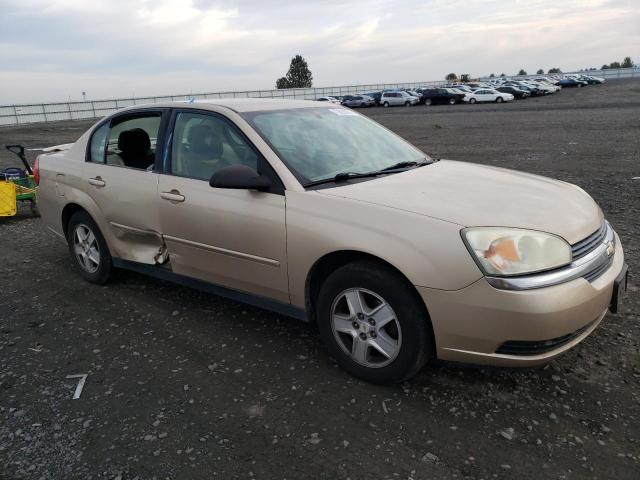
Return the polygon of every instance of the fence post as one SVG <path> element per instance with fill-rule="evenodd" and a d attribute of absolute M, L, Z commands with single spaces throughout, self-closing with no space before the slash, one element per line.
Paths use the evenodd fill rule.
<path fill-rule="evenodd" d="M 67 108 L 69 115 L 69 120 L 73 120 L 70 106 L 70 103 L 67 103 Z"/>
<path fill-rule="evenodd" d="M 92 118 L 96 118 L 95 106 L 93 101 L 91 101 L 91 104 L 93 116 Z"/>
<path fill-rule="evenodd" d="M 19 125 L 19 119 L 17 109 L 15 105 L 14 104 L 13 109 L 14 115 L 16 123 L 16 125 Z"/>
<path fill-rule="evenodd" d="M 41 105 L 42 109 L 42 115 L 43 113 L 45 123 L 48 123 L 47 113 L 44 104 Z"/>

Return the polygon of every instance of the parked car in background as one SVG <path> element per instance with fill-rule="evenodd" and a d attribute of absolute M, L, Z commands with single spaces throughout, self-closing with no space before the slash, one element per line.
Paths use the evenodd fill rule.
<path fill-rule="evenodd" d="M 324 96 L 326 97 L 321 97 L 316 100 L 319 101 L 324 101 L 332 103 L 340 104 L 341 102 L 340 100 L 334 97 L 328 96 Z"/>
<path fill-rule="evenodd" d="M 528 85 L 522 82 L 515 82 L 507 82 L 502 86 L 510 86 L 529 92 L 530 96 L 534 97 L 543 96 L 547 93 L 545 91 L 531 85 Z"/>
<path fill-rule="evenodd" d="M 594 85 L 602 83 L 601 79 L 597 79 L 593 77 L 586 75 L 568 75 L 568 78 L 575 79 L 575 80 L 585 82 L 589 85 Z"/>
<path fill-rule="evenodd" d="M 499 103 L 506 102 L 514 100 L 514 95 L 507 93 L 500 92 L 494 89 L 484 88 L 479 88 L 465 97 L 465 101 L 472 104 L 483 102 L 494 102 Z"/>
<path fill-rule="evenodd" d="M 625 291 L 627 268 L 619 238 L 592 197 L 575 185 L 526 173 L 465 162 L 433 159 L 392 132 L 363 115 L 328 102 L 247 98 L 137 104 L 101 119 L 73 144 L 60 146 L 38 156 L 34 172 L 43 224 L 65 241 L 76 271 L 88 282 L 105 285 L 119 267 L 210 292 L 315 323 L 327 349 L 343 369 L 364 380 L 379 383 L 401 382 L 417 374 L 426 363 L 437 359 L 480 364 L 529 367 L 549 362 L 578 344 L 595 330 L 609 310 L 617 312 Z M 228 334 L 220 317 L 210 324 L 212 339 Z M 90 294 L 108 307 L 111 292 L 94 287 Z M 285 362 L 272 362 L 282 376 L 291 375 Z M 246 322 L 244 328 L 265 328 L 262 322 Z M 107 336 L 111 327 L 103 324 L 95 330 Z M 261 331 L 260 336 L 278 335 L 281 329 Z M 162 317 L 155 319 L 157 329 L 165 328 Z M 52 247 L 47 254 L 50 259 L 60 250 Z M 219 351 L 219 358 L 239 353 Z M 335 380 L 333 373 L 322 379 L 318 382 Z M 278 321 L 278 317 L 264 316 L 264 321 Z M 68 275 L 63 266 L 57 276 Z"/>
<path fill-rule="evenodd" d="M 496 90 L 503 93 L 508 93 L 514 96 L 515 99 L 524 99 L 530 96 L 530 93 L 526 91 L 513 86 L 498 86 Z"/>
<path fill-rule="evenodd" d="M 589 85 L 586 81 L 576 79 L 574 78 L 568 77 L 559 81 L 559 85 L 564 88 L 569 88 L 576 87 L 578 88 Z"/>
<path fill-rule="evenodd" d="M 431 88 L 427 89 L 421 89 L 420 92 L 422 95 L 419 102 L 427 106 L 438 104 L 448 104 L 453 105 L 457 103 L 461 103 L 465 97 L 465 93 L 454 93 L 445 88 Z"/>
<path fill-rule="evenodd" d="M 382 95 L 382 91 L 378 91 L 374 92 L 369 92 L 364 94 L 374 99 L 376 105 L 379 106 L 380 104 L 380 100 Z"/>
<path fill-rule="evenodd" d="M 410 95 L 403 91 L 386 91 L 382 93 L 380 102 L 382 106 L 386 107 L 395 106 L 410 106 L 418 104 L 419 99 Z"/>
<path fill-rule="evenodd" d="M 375 106 L 375 101 L 373 98 L 366 95 L 354 95 L 356 96 L 351 96 L 347 99 L 343 99 L 342 105 L 350 107 L 362 107 L 360 108 Z"/>

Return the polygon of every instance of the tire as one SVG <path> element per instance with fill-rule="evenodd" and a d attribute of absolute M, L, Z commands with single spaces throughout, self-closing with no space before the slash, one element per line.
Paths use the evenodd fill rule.
<path fill-rule="evenodd" d="M 84 279 L 90 283 L 99 284 L 105 284 L 111 279 L 113 271 L 113 265 L 112 258 L 105 240 L 98 227 L 89 214 L 85 211 L 77 211 L 71 217 L 68 223 L 67 232 L 67 241 L 70 253 L 75 265 Z M 77 253 L 76 248 L 85 253 Z M 85 236 L 83 244 L 82 237 Z"/>
<path fill-rule="evenodd" d="M 365 103 L 361 103 L 360 106 L 362 108 L 366 107 L 366 104 Z"/>
<path fill-rule="evenodd" d="M 396 271 L 372 261 L 358 261 L 343 266 L 331 274 L 321 287 L 317 301 L 317 315 L 320 334 L 330 353 L 344 370 L 357 377 L 372 383 L 385 384 L 398 383 L 413 377 L 431 359 L 435 357 L 433 333 L 430 321 L 424 305 L 411 285 Z M 364 308 L 350 308 L 346 297 L 358 299 L 351 304 L 364 304 Z M 374 325 L 367 313 L 381 321 L 390 320 L 384 326 Z M 389 355 L 382 355 L 379 345 L 384 346 Z M 383 305 L 380 301 L 384 302 L 384 308 L 375 313 L 369 313 Z"/>
<path fill-rule="evenodd" d="M 383 104 L 383 107 L 387 108 L 388 106 L 389 108 L 389 103 L 385 101 Z"/>
<path fill-rule="evenodd" d="M 456 102 L 455 98 L 450 98 L 448 102 L 450 105 L 454 105 Z"/>
<path fill-rule="evenodd" d="M 477 102 L 478 101 L 474 98 L 471 98 L 469 101 L 470 104 L 476 104 Z"/>
<path fill-rule="evenodd" d="M 505 100 L 501 97 L 497 97 L 496 100 L 497 103 L 501 103 Z"/>
<path fill-rule="evenodd" d="M 583 85 L 580 83 L 578 83 L 577 86 L 578 88 L 582 88 Z"/>
<path fill-rule="evenodd" d="M 408 101 L 406 102 L 405 102 L 404 106 L 406 107 L 410 107 L 411 105 L 412 104 Z"/>
<path fill-rule="evenodd" d="M 431 106 L 432 104 L 432 100 L 430 99 L 425 99 L 425 106 Z"/>

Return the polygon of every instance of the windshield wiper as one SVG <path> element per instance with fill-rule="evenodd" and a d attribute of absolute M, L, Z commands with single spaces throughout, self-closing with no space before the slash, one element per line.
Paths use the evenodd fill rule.
<path fill-rule="evenodd" d="M 359 173 L 355 172 L 342 172 L 338 173 L 332 177 L 306 183 L 303 187 L 309 187 L 329 183 L 346 181 L 352 179 L 372 177 L 394 173 L 397 171 L 401 171 L 413 167 L 418 167 L 429 164 L 434 162 L 422 160 L 420 161 L 403 161 L 376 171 L 364 172 Z"/>
<path fill-rule="evenodd" d="M 304 184 L 304 187 L 309 187 L 329 183 L 346 181 L 350 179 L 363 178 L 372 177 L 380 175 L 387 173 L 388 172 L 376 171 L 371 172 L 365 172 L 361 173 L 351 172 L 341 172 L 332 177 L 327 178 L 315 181 L 308 182 Z"/>
<path fill-rule="evenodd" d="M 412 167 L 417 167 L 425 165 L 432 163 L 425 160 L 419 161 L 403 161 L 384 168 L 378 171 L 381 172 L 386 172 L 394 170 L 404 169 Z"/>

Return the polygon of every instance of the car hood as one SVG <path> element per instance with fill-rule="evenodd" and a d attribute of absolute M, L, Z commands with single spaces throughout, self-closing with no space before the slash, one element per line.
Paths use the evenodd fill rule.
<path fill-rule="evenodd" d="M 319 194 L 336 196 L 358 201 L 411 212 L 436 218 L 463 226 L 498 226 L 524 228 L 552 233 L 562 237 L 571 244 L 581 240 L 597 230 L 603 222 L 602 211 L 590 196 L 580 188 L 568 183 L 522 172 L 456 161 L 444 160 L 432 164 L 400 173 L 352 184 L 318 190 Z"/>

